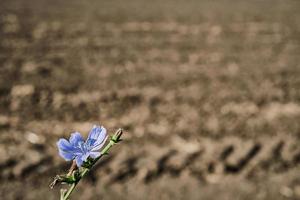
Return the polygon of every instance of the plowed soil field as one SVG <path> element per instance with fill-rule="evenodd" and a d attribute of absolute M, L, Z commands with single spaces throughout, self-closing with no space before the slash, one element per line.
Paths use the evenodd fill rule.
<path fill-rule="evenodd" d="M 58 156 L 56 142 L 61 137 L 68 138 L 71 132 L 79 131 L 86 137 L 93 124 L 102 124 L 112 133 L 120 127 L 125 128 L 124 141 L 113 149 L 78 186 L 71 198 L 80 200 L 107 199 L 139 199 L 152 200 L 163 199 L 240 200 L 266 199 L 271 200 L 300 199 L 300 2 L 296 0 L 222 0 L 218 1 L 178 0 L 112 0 L 108 1 L 86 0 L 0 0 L 0 199 L 9 200 L 59 199 L 59 186 L 51 190 L 48 186 L 54 176 L 65 172 L 70 165 Z"/>

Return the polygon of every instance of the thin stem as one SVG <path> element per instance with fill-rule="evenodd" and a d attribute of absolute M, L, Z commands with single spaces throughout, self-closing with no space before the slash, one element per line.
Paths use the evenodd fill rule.
<path fill-rule="evenodd" d="M 61 193 L 61 199 L 64 200 L 68 200 L 69 198 L 69 197 L 75 188 L 78 183 L 90 170 L 102 156 L 108 154 L 109 151 L 111 147 L 121 141 L 122 129 L 119 129 L 110 139 L 109 143 L 107 144 L 101 152 L 101 155 L 94 160 L 90 168 L 84 168 L 84 169 L 80 174 L 77 181 L 71 185 L 67 192 L 65 192 Z"/>
<path fill-rule="evenodd" d="M 64 198 L 66 191 L 65 189 L 61 189 L 60 192 L 60 200 L 64 200 Z"/>
<path fill-rule="evenodd" d="M 71 193 L 72 193 L 76 186 L 78 182 L 75 183 L 74 182 L 65 194 L 64 193 L 63 200 L 67 200 L 69 197 Z"/>

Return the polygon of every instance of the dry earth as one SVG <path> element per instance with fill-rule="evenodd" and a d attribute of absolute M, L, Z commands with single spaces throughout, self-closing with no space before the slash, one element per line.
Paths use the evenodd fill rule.
<path fill-rule="evenodd" d="M 130 0 L 126 1 L 66 0 L 1 0 L 0 6 L 0 199 L 58 199 L 59 189 L 49 190 L 48 185 L 54 176 L 67 170 L 69 164 L 58 157 L 55 142 L 61 137 L 68 137 L 71 132 L 77 130 L 86 135 L 93 124 L 101 123 L 111 132 L 122 126 L 126 131 L 123 143 L 112 150 L 112 154 L 104 158 L 86 179 L 79 186 L 72 199 L 212 199 L 228 200 L 267 199 L 273 200 L 300 199 L 300 11 L 300 2 L 296 0 L 241 1 L 237 0 L 203 1 L 166 0 L 162 1 Z"/>

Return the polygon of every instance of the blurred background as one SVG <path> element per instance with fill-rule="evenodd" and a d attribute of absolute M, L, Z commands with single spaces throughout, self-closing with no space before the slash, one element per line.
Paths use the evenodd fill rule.
<path fill-rule="evenodd" d="M 111 154 L 101 161 L 88 177 L 80 183 L 71 199 L 104 199 L 220 199 L 224 200 L 241 199 L 300 199 L 300 11 L 300 2 L 296 0 L 253 0 L 249 1 L 235 0 L 126 0 L 0 0 L 0 197 L 5 200 L 58 199 L 60 186 L 51 191 L 48 186 L 54 176 L 65 172 L 70 165 L 57 155 L 56 141 L 62 137 L 68 138 L 71 132 L 79 131 L 86 137 L 93 124 L 103 124 L 112 134 L 119 126 L 125 129 L 124 142 L 113 148 Z"/>

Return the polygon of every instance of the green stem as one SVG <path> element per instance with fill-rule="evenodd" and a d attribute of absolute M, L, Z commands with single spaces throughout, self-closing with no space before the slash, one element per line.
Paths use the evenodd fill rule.
<path fill-rule="evenodd" d="M 61 189 L 60 192 L 60 200 L 64 200 L 64 198 L 66 191 L 65 189 Z"/>
<path fill-rule="evenodd" d="M 71 193 L 72 193 L 76 186 L 78 182 L 74 183 L 73 183 L 66 193 L 64 193 L 64 195 L 62 199 L 63 200 L 67 200 L 69 197 Z"/>
<path fill-rule="evenodd" d="M 101 152 L 101 155 L 94 160 L 90 168 L 83 168 L 85 169 L 81 172 L 80 176 L 76 182 L 72 184 L 70 188 L 66 191 L 68 192 L 61 192 L 61 195 L 60 199 L 63 200 L 68 200 L 71 194 L 76 187 L 76 186 L 78 183 L 90 170 L 102 156 L 108 154 L 109 151 L 111 147 L 121 141 L 120 138 L 122 134 L 122 129 L 119 129 L 110 139 L 109 143 L 107 144 Z"/>

